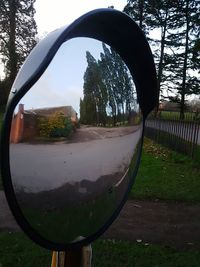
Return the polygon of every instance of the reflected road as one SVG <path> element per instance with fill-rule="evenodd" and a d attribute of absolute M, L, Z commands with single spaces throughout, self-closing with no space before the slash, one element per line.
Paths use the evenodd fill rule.
<path fill-rule="evenodd" d="M 91 181 L 95 181 L 101 176 L 113 174 L 117 172 L 125 173 L 130 163 L 135 148 L 141 136 L 141 129 L 136 126 L 130 127 L 120 127 L 127 129 L 125 134 L 121 129 L 113 132 L 110 130 L 107 135 L 100 131 L 95 131 L 95 126 L 89 130 L 86 129 L 78 130 L 77 134 L 85 131 L 89 131 L 97 138 L 90 141 L 84 140 L 79 140 L 79 143 L 76 139 L 76 132 L 74 137 L 75 141 L 70 143 L 60 142 L 49 144 L 33 144 L 23 143 L 10 145 L 11 171 L 13 184 L 18 189 L 23 188 L 24 191 L 29 192 L 37 192 L 45 190 L 50 190 L 61 186 L 66 183 L 72 184 L 85 179 Z"/>

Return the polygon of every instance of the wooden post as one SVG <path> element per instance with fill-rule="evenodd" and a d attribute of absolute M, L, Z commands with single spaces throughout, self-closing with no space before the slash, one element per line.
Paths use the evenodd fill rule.
<path fill-rule="evenodd" d="M 92 250 L 91 245 L 89 245 L 78 249 L 58 252 L 54 251 L 53 250 L 51 267 L 91 267 L 92 254 Z"/>

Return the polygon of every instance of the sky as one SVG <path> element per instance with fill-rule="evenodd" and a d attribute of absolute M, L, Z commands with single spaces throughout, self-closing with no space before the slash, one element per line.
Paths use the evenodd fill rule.
<path fill-rule="evenodd" d="M 118 10 L 122 11 L 124 7 L 127 3 L 127 0 L 84 0 L 86 1 L 80 0 L 71 0 L 73 1 L 65 0 L 55 0 L 57 1 L 49 0 L 36 0 L 34 6 L 36 12 L 34 17 L 36 22 L 38 31 L 38 35 L 40 39 L 45 36 L 50 32 L 58 28 L 71 23 L 80 16 L 94 9 L 102 8 L 106 8 L 109 6 L 114 6 Z M 0 77 L 4 78 L 3 67 L 0 63 Z"/>
<path fill-rule="evenodd" d="M 127 0 L 71 0 L 73 1 L 61 0 L 52 1 L 48 0 L 36 0 L 34 8 L 35 7 L 36 12 L 35 14 L 35 18 L 38 28 L 38 32 L 41 36 L 44 34 L 62 26 L 70 24 L 72 22 L 80 16 L 94 9 L 101 8 L 106 8 L 109 6 L 114 6 L 115 9 L 122 11 L 124 7 L 127 3 Z"/>
<path fill-rule="evenodd" d="M 73 38 L 62 45 L 46 70 L 39 80 L 32 87 L 21 100 L 20 103 L 24 104 L 24 109 L 32 109 L 49 107 L 68 106 L 72 106 L 79 115 L 79 110 L 80 98 L 83 98 L 83 85 L 84 81 L 83 79 L 87 66 L 86 55 L 86 51 L 90 52 L 96 60 L 100 59 L 100 54 L 102 51 L 102 42 L 89 38 Z"/>
<path fill-rule="evenodd" d="M 87 38 L 74 38 L 61 46 L 50 65 L 42 76 L 24 97 L 20 102 L 24 104 L 24 109 L 31 109 L 49 107 L 63 106 L 65 105 L 73 107 L 79 115 L 79 108 L 80 98 L 83 98 L 83 77 L 87 66 L 86 57 L 86 51 L 89 51 L 97 60 L 102 50 L 102 43 L 96 40 Z M 122 0 L 103 0 L 95 1 L 88 0 L 82 1 L 74 0 L 69 2 L 62 0 L 53 1 L 41 0 L 36 0 L 35 5 L 36 12 L 35 17 L 38 29 L 38 33 L 40 37 L 58 28 L 69 24 L 83 14 L 94 9 L 101 8 L 106 8 L 109 6 L 114 6 L 117 10 L 122 10 L 128 1 Z"/>

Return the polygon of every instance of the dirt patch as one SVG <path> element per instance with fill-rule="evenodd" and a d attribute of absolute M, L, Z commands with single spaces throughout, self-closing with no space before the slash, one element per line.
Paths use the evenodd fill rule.
<path fill-rule="evenodd" d="M 75 133 L 71 136 L 69 140 L 67 140 L 67 143 L 72 143 L 85 142 L 93 140 L 109 138 L 113 138 L 122 136 L 130 134 L 136 131 L 137 131 L 139 126 L 135 126 L 119 127 L 114 127 L 110 128 L 104 127 L 91 127 L 83 126 L 79 129 L 77 129 Z"/>
<path fill-rule="evenodd" d="M 31 140 L 27 141 L 27 143 L 36 145 L 39 144 L 64 144 L 75 143 L 86 142 L 94 140 L 104 139 L 109 138 L 113 138 L 120 137 L 126 135 L 131 134 L 135 132 L 140 128 L 143 126 L 139 125 L 131 126 L 109 127 L 111 128 L 105 127 L 94 127 L 83 125 L 81 127 L 76 129 L 71 135 L 70 137 L 66 138 L 67 137 L 53 138 L 44 138 L 42 137 L 38 138 L 34 138 Z"/>
<path fill-rule="evenodd" d="M 196 204 L 178 203 L 172 203 L 157 201 L 136 201 L 128 200 L 116 221 L 113 223 L 104 235 L 106 238 L 135 241 L 154 244 L 160 244 L 180 248 L 187 248 L 194 247 L 200 249 L 200 205 Z M 9 209 L 3 192 L 0 190 L 0 230 L 7 229 L 15 231 L 20 231 Z"/>
<path fill-rule="evenodd" d="M 200 205 L 196 204 L 194 205 L 183 203 L 172 203 L 157 201 L 129 201 L 125 205 L 118 218 L 112 225 L 104 235 L 105 237 L 118 239 L 135 241 L 147 243 L 160 244 L 180 248 L 184 248 L 193 247 L 200 248 Z"/>

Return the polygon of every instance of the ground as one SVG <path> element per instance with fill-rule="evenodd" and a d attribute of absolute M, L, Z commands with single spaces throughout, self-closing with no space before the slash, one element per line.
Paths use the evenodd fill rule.
<path fill-rule="evenodd" d="M 192 204 L 156 201 L 148 201 L 128 200 L 117 219 L 104 234 L 104 237 L 111 239 L 127 240 L 141 242 L 148 244 L 160 244 L 170 246 L 177 248 L 185 248 L 192 247 L 199 248 L 200 244 L 199 235 L 200 237 L 200 206 L 197 204 Z M 0 230 L 20 231 L 8 207 L 3 191 L 0 191 Z"/>
<path fill-rule="evenodd" d="M 199 238 L 200 234 L 200 204 L 190 203 L 170 201 L 162 201 L 154 199 L 156 200 L 128 200 L 117 219 L 109 228 L 105 233 L 104 238 L 126 240 L 141 242 L 145 244 L 159 244 L 177 248 L 177 249 L 194 248 L 200 248 L 200 242 Z M 113 128 L 102 129 L 104 128 L 95 129 L 97 127 L 84 127 L 79 130 L 76 133 L 68 143 L 70 144 L 82 142 L 86 143 L 90 140 L 94 140 L 108 139 L 114 137 L 124 136 L 130 133 L 128 127 L 111 129 Z M 0 229 L 7 229 L 13 231 L 20 231 L 20 230 L 10 212 L 5 199 L 4 193 L 0 190 Z"/>

